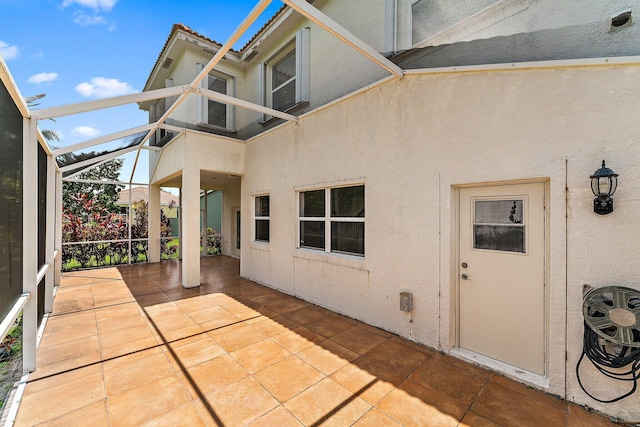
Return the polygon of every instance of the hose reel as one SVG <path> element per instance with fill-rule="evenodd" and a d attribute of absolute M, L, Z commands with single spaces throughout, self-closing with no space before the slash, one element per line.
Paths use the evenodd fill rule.
<path fill-rule="evenodd" d="M 604 403 L 612 403 L 628 397 L 635 392 L 640 375 L 640 291 L 626 287 L 614 286 L 608 286 L 590 290 L 584 297 L 583 309 L 584 325 L 584 335 L 583 352 L 576 367 L 578 381 L 583 391 L 594 400 Z M 599 372 L 608 377 L 617 380 L 633 382 L 632 390 L 616 398 L 608 400 L 602 400 L 592 396 L 584 387 L 579 376 L 579 368 L 585 355 Z M 630 366 L 626 371 L 621 369 Z"/>

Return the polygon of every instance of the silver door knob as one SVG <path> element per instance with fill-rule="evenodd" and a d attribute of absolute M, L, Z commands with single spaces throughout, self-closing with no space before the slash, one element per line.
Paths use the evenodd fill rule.
<path fill-rule="evenodd" d="M 469 278 L 470 277 L 466 274 L 462 274 L 461 277 L 463 280 L 468 280 Z"/>

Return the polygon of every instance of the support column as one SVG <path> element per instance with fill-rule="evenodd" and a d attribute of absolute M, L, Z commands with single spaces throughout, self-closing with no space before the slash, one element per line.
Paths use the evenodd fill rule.
<path fill-rule="evenodd" d="M 149 202 L 148 207 L 149 211 L 148 216 L 148 244 L 149 262 L 154 263 L 161 261 L 161 225 L 160 221 L 161 199 L 161 188 L 157 185 L 149 185 Z"/>
<path fill-rule="evenodd" d="M 62 261 L 62 228 L 63 206 L 63 189 L 62 172 L 57 171 L 55 175 L 56 184 L 55 199 L 55 242 L 54 240 L 55 249 L 58 253 L 54 261 L 54 286 L 60 286 L 61 281 Z"/>
<path fill-rule="evenodd" d="M 37 121 L 33 119 L 23 119 L 23 174 L 22 178 L 23 226 L 23 255 L 22 260 L 23 282 L 23 293 L 29 293 L 30 297 L 23 310 L 23 372 L 33 372 L 36 368 L 38 303 L 37 288 L 38 257 L 37 253 L 38 207 L 38 187 L 37 183 L 38 163 Z"/>
<path fill-rule="evenodd" d="M 182 283 L 184 288 L 196 287 L 200 285 L 200 178 L 200 170 L 195 168 L 187 168 L 182 170 L 182 198 L 181 203 L 182 215 L 181 219 L 182 229 L 182 238 L 181 242 L 182 256 Z"/>
<path fill-rule="evenodd" d="M 55 228 L 57 215 L 50 213 L 55 212 L 56 200 L 56 170 L 55 157 L 51 155 L 47 157 L 46 207 L 45 208 L 48 213 L 46 217 L 45 261 L 50 265 L 45 277 L 45 296 L 44 309 L 45 313 L 51 313 L 53 310 L 53 298 L 55 262 L 54 256 L 56 232 Z"/>

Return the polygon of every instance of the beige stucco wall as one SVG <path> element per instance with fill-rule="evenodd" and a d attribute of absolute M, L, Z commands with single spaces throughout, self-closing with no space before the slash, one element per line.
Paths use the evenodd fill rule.
<path fill-rule="evenodd" d="M 576 383 L 575 366 L 582 347 L 581 285 L 627 285 L 640 289 L 637 255 L 640 237 L 637 219 L 640 215 L 640 151 L 637 146 L 640 104 L 640 65 L 508 69 L 492 71 L 429 73 L 410 75 L 372 89 L 302 118 L 298 124 L 286 124 L 247 143 L 242 193 L 243 241 L 241 275 L 446 352 L 455 347 L 456 234 L 455 229 L 457 185 L 533 180 L 545 181 L 548 193 L 547 338 L 549 392 L 627 419 L 640 418 L 640 394 L 611 405 L 598 404 L 584 395 Z M 366 185 L 366 256 L 362 259 L 297 249 L 297 190 L 362 182 Z M 594 215 L 588 177 L 598 168 L 602 159 L 620 175 L 614 214 L 602 216 Z M 271 194 L 271 240 L 268 245 L 249 242 L 252 231 L 252 195 Z M 591 390 L 612 396 L 627 388 L 628 384 L 615 383 L 585 369 L 584 380 Z M 415 310 L 410 314 L 399 311 L 399 292 L 413 292 Z"/>
<path fill-rule="evenodd" d="M 398 0 L 397 35 L 399 52 L 416 44 L 422 44 L 427 39 L 426 45 L 434 45 L 461 42 L 524 33 L 591 26 L 593 33 L 585 36 L 597 40 L 597 34 L 610 32 L 611 15 L 631 9 L 635 18 L 640 10 L 640 2 L 636 0 L 625 1 L 615 0 L 603 0 L 595 2 L 587 0 L 539 0 L 535 1 L 517 0 L 482 1 L 470 0 L 458 1 L 453 4 L 445 0 L 435 0 L 423 1 L 416 5 L 417 17 L 412 17 L 411 0 Z M 557 50 L 561 50 L 565 41 L 556 37 Z M 638 28 L 630 30 L 637 34 Z"/>

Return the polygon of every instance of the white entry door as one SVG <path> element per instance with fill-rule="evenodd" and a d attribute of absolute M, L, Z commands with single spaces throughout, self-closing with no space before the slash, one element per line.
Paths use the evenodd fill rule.
<path fill-rule="evenodd" d="M 533 373 L 544 375 L 545 303 L 545 204 L 544 183 L 470 188 L 460 189 L 459 336 L 460 347 Z"/>

